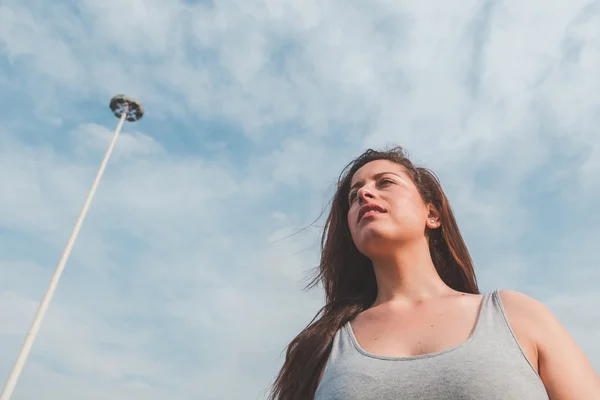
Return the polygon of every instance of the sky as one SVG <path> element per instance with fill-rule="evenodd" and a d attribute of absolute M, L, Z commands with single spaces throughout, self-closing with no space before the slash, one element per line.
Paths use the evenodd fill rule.
<path fill-rule="evenodd" d="M 474 261 L 482 292 L 512 288 L 541 300 L 561 320 L 600 372 L 600 270 L 597 259 L 600 217 L 600 2 L 587 0 L 525 1 L 433 1 L 199 0 L 0 0 L 0 381 L 6 379 L 76 219 L 118 120 L 107 107 L 112 96 L 123 93 L 143 101 L 146 114 L 138 123 L 126 123 L 12 399 L 18 400 L 125 399 L 263 399 L 281 364 L 284 347 L 306 325 L 324 302 L 321 290 L 302 291 L 318 262 L 320 231 L 341 168 L 366 149 L 402 144 L 416 163 L 433 169 L 440 177 Z"/>

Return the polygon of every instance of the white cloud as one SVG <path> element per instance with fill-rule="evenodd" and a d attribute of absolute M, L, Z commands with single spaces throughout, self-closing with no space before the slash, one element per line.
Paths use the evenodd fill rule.
<path fill-rule="evenodd" d="M 76 131 L 71 134 L 74 142 L 73 147 L 75 151 L 81 152 L 83 157 L 100 154 L 104 154 L 114 132 L 104 126 L 96 124 L 82 124 Z M 115 159 L 121 156 L 142 155 L 150 155 L 159 153 L 163 151 L 159 144 L 152 138 L 139 132 L 130 132 L 124 131 L 119 135 L 118 142 L 118 147 L 115 147 L 114 153 Z M 90 155 L 88 151 L 94 152 Z"/>
<path fill-rule="evenodd" d="M 105 105 L 112 95 L 123 92 L 143 100 L 147 115 L 139 122 L 125 126 L 17 390 L 14 399 L 143 398 L 262 398 L 280 363 L 279 352 L 320 307 L 320 293 L 300 293 L 306 271 L 318 264 L 320 218 L 313 227 L 280 241 L 317 219 L 342 167 L 368 145 L 404 144 L 419 162 L 434 169 L 441 178 L 477 264 L 482 287 L 489 291 L 498 287 L 521 289 L 545 301 L 571 330 L 599 369 L 600 357 L 593 346 L 600 327 L 586 323 L 600 306 L 593 283 L 598 281 L 594 245 L 600 238 L 593 230 L 600 191 L 596 188 L 599 100 L 597 95 L 600 60 L 598 10 L 582 1 L 560 1 L 554 4 L 505 2 L 435 3 L 276 1 L 169 2 L 165 1 L 29 3 L 7 0 L 0 8 L 0 75 L 0 121 L 0 242 L 2 282 L 0 286 L 0 377 L 6 374 L 75 220 L 116 123 Z"/>

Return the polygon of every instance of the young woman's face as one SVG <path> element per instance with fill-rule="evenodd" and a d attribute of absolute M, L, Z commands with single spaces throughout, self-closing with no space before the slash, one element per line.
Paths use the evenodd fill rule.
<path fill-rule="evenodd" d="M 417 188 L 403 166 L 388 160 L 377 160 L 368 163 L 359 169 L 353 176 L 348 199 L 350 207 L 347 218 L 352 238 L 359 251 L 367 256 L 374 252 L 382 251 L 381 246 L 393 242 L 404 242 L 424 237 L 426 225 L 432 228 L 438 227 L 438 215 L 435 210 L 424 203 Z"/>

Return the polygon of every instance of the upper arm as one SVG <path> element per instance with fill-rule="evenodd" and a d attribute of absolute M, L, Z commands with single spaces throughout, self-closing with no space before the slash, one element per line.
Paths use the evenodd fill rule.
<path fill-rule="evenodd" d="M 572 337 L 553 314 L 541 303 L 523 294 L 512 291 L 502 291 L 502 298 L 506 308 L 510 308 L 512 313 L 518 314 L 518 321 L 528 321 L 519 323 L 527 325 L 518 328 L 528 331 L 528 338 L 532 341 L 538 355 L 539 374 L 551 399 L 556 400 L 568 400 L 600 398 L 600 378 L 583 352 Z"/>

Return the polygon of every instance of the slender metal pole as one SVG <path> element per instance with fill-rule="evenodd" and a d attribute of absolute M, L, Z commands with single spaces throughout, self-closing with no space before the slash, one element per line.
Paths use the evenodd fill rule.
<path fill-rule="evenodd" d="M 107 150 L 85 202 L 71 234 L 45 294 L 35 316 L 14 366 L 7 380 L 2 393 L 0 396 L 0 400 L 9 400 L 12 394 L 30 352 L 35 339 L 50 302 L 56 289 L 58 282 L 68 259 L 87 212 L 115 145 L 118 137 L 128 113 L 125 109 L 115 130 Z"/>

